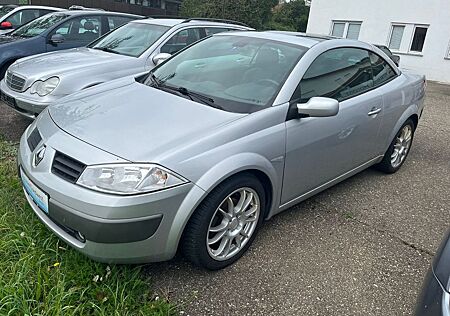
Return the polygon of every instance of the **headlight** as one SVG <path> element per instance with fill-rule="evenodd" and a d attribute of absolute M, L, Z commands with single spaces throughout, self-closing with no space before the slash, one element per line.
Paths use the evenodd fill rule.
<path fill-rule="evenodd" d="M 45 96 L 52 92 L 56 88 L 60 81 L 61 80 L 57 77 L 52 77 L 44 81 L 39 80 L 33 83 L 33 84 L 30 89 L 30 93 L 33 94 L 37 93 L 40 96 Z"/>
<path fill-rule="evenodd" d="M 96 191 L 116 194 L 127 195 L 150 192 L 168 188 L 188 182 L 180 176 L 176 175 L 162 167 L 152 164 L 131 164 L 115 164 L 92 166 L 86 168 L 78 180 L 77 184 Z"/>

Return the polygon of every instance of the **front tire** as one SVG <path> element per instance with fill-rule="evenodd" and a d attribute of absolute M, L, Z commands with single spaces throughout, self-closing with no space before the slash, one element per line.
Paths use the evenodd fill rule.
<path fill-rule="evenodd" d="M 239 259 L 251 245 L 263 220 L 265 207 L 265 190 L 257 178 L 250 174 L 242 174 L 229 179 L 219 185 L 203 200 L 190 219 L 185 230 L 182 241 L 182 250 L 187 259 L 196 265 L 211 270 L 218 270 L 230 265 Z"/>
<path fill-rule="evenodd" d="M 391 144 L 385 154 L 382 161 L 377 165 L 378 169 L 386 173 L 390 173 L 391 174 L 397 172 L 401 167 L 405 161 L 408 155 L 414 138 L 415 126 L 414 122 L 409 118 L 402 126 L 394 138 Z"/>

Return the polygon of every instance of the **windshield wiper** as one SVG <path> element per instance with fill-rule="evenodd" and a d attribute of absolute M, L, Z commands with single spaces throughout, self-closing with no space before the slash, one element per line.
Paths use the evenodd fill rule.
<path fill-rule="evenodd" d="M 100 50 L 105 52 L 117 54 L 121 54 L 121 53 L 117 51 L 107 47 L 93 47 L 93 49 Z"/>
<path fill-rule="evenodd" d="M 156 87 L 158 87 L 162 84 L 160 80 L 160 79 L 157 78 L 153 72 L 150 73 L 150 78 Z"/>
<path fill-rule="evenodd" d="M 177 92 L 183 95 L 189 97 L 194 102 L 194 98 L 203 103 L 209 106 L 219 109 L 223 109 L 222 107 L 216 104 L 214 99 L 200 93 L 191 91 L 184 87 L 174 87 L 166 85 L 162 82 L 158 82 L 160 88 Z"/>

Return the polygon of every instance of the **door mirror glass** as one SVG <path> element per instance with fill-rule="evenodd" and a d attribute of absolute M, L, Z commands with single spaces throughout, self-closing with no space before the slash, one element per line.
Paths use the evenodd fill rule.
<path fill-rule="evenodd" d="M 171 57 L 173 55 L 166 53 L 160 53 L 156 55 L 155 55 L 152 60 L 155 65 L 159 65 L 160 64 Z"/>
<path fill-rule="evenodd" d="M 59 34 L 56 34 L 52 35 L 50 39 L 50 43 L 55 44 L 63 43 L 65 41 L 65 37 L 63 35 Z"/>
<path fill-rule="evenodd" d="M 301 104 L 297 104 L 298 114 L 302 117 L 329 117 L 337 115 L 339 111 L 339 102 L 334 99 L 322 97 L 313 97 L 306 103 Z"/>
<path fill-rule="evenodd" d="M 3 21 L 5 22 L 0 23 L 0 29 L 4 30 L 8 29 L 12 29 L 13 27 L 12 23 L 8 21 Z"/>

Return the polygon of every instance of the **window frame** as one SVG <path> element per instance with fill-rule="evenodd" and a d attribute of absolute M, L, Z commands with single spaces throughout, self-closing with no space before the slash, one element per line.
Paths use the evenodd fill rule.
<path fill-rule="evenodd" d="M 412 54 L 421 55 L 422 55 L 425 47 L 425 42 L 428 34 L 428 30 L 430 25 L 422 24 L 413 24 L 413 30 L 412 34 L 408 48 L 408 53 Z M 415 34 L 417 28 L 422 28 L 426 29 L 426 31 L 421 51 L 414 51 L 410 49 L 412 49 L 412 45 L 414 40 Z"/>
<path fill-rule="evenodd" d="M 351 46 L 341 46 L 339 47 L 335 47 L 327 50 L 316 56 L 314 59 L 309 65 L 308 69 L 304 73 L 299 81 L 297 86 L 292 96 L 291 95 L 290 104 L 294 103 L 296 105 L 301 99 L 301 89 L 300 85 L 303 78 L 311 66 L 318 57 L 332 50 L 346 48 L 358 49 L 363 50 L 368 52 L 369 56 L 369 61 L 370 59 L 370 52 L 378 56 L 384 61 L 392 68 L 392 66 L 388 63 L 390 62 L 372 50 L 364 48 Z M 396 75 L 388 80 L 376 86 L 374 81 L 373 86 L 369 89 L 365 91 L 349 97 L 347 97 L 337 102 L 341 103 L 353 98 L 358 97 L 366 93 L 370 92 L 383 86 L 398 78 L 402 74 L 401 71 L 396 71 L 394 68 L 393 70 Z M 372 79 L 373 81 L 373 65 L 371 61 L 370 61 L 371 65 Z"/>
<path fill-rule="evenodd" d="M 349 39 L 348 36 L 348 32 L 350 24 L 355 24 L 359 25 L 360 28 L 359 29 L 358 38 L 356 39 L 350 39 L 351 40 L 359 40 L 360 32 L 361 34 L 361 29 L 363 22 L 364 21 L 354 20 L 332 20 L 331 23 L 331 28 L 329 34 L 330 36 L 334 36 L 333 33 L 334 28 L 335 24 L 344 24 L 343 36 L 338 38 L 340 38 Z"/>
<path fill-rule="evenodd" d="M 396 54 L 400 54 L 418 56 L 422 56 L 425 48 L 425 42 L 428 35 L 428 31 L 431 25 L 424 23 L 411 23 L 395 22 L 391 22 L 391 26 L 386 45 L 392 52 Z M 417 27 L 422 28 L 426 28 L 427 30 L 424 41 L 424 45 L 421 52 L 410 50 L 414 39 L 415 32 Z M 390 47 L 390 44 L 393 32 L 394 26 L 400 26 L 404 27 L 404 32 L 401 40 L 399 49 L 394 49 Z M 409 33 L 408 27 L 412 27 L 412 31 L 413 32 Z M 405 34 L 410 37 L 405 39 Z M 407 48 L 406 45 L 406 40 L 408 40 Z M 404 49 L 401 48 L 406 46 L 406 50 Z"/>
<path fill-rule="evenodd" d="M 389 33 L 387 42 L 386 47 L 392 51 L 390 52 L 401 52 L 401 46 L 404 38 L 405 32 L 407 25 L 406 23 L 391 23 L 390 31 Z M 391 42 L 394 29 L 395 26 L 399 27 L 403 27 L 403 31 L 401 40 L 400 41 L 399 49 L 394 49 L 390 47 Z"/>

